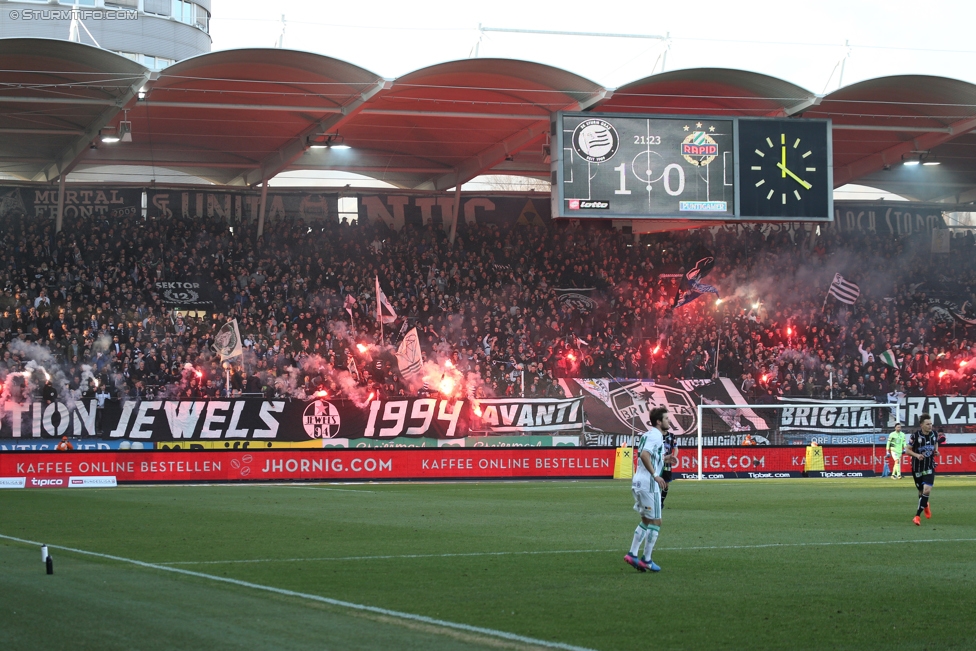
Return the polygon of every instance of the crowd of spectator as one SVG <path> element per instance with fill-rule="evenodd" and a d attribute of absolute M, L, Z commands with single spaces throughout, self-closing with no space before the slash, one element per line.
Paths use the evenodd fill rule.
<path fill-rule="evenodd" d="M 491 225 L 461 227 L 453 245 L 439 225 L 408 225 L 398 233 L 381 224 L 284 220 L 269 224 L 260 239 L 254 227 L 207 219 L 68 219 L 58 234 L 51 222 L 14 214 L 3 217 L 0 268 L 0 377 L 49 370 L 59 393 L 81 394 L 98 384 L 123 397 L 262 394 L 304 397 L 325 390 L 330 396 L 399 395 L 418 390 L 402 382 L 393 351 L 408 328 L 417 327 L 425 357 L 461 373 L 459 392 L 504 396 L 559 396 L 564 378 L 733 378 L 748 398 L 759 401 L 781 395 L 818 397 L 880 397 L 899 392 L 914 395 L 976 395 L 976 327 L 935 314 L 915 284 L 947 274 L 970 294 L 976 286 L 976 248 L 971 232 L 953 239 L 951 255 L 930 255 L 928 238 L 824 230 L 721 227 L 641 236 L 577 222 L 503 228 Z M 715 270 L 703 281 L 718 288 L 721 302 L 712 293 L 674 311 L 671 307 L 682 272 L 704 249 L 715 254 Z M 214 303 L 190 310 L 168 301 L 157 283 L 198 282 Z M 237 319 L 245 354 L 223 365 L 212 350 L 215 334 L 231 319 Z M 852 307 L 826 298 L 829 282 L 838 271 L 862 289 Z M 380 329 L 375 316 L 375 277 L 397 311 L 398 319 Z M 426 382 L 420 391 L 439 392 L 437 382 Z M 891 350 L 895 359 L 887 364 L 881 354 Z"/>

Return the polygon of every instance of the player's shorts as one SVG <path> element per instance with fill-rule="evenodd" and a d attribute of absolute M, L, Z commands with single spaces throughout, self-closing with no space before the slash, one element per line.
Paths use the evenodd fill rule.
<path fill-rule="evenodd" d="M 661 513 L 662 509 L 660 488 L 656 482 L 651 482 L 650 488 L 644 486 L 632 485 L 632 491 L 635 501 L 634 510 L 638 512 L 643 518 L 652 519 L 661 519 Z"/>
<path fill-rule="evenodd" d="M 913 472 L 913 478 L 917 489 L 921 491 L 924 485 L 934 486 L 935 472 L 929 472 L 920 475 Z"/>
<path fill-rule="evenodd" d="M 664 482 L 670 483 L 672 480 L 672 470 L 670 469 L 666 469 L 664 470 L 663 470 L 660 476 L 666 481 Z"/>

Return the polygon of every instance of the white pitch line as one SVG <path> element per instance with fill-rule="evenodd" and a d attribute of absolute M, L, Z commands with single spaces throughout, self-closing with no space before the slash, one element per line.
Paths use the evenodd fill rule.
<path fill-rule="evenodd" d="M 163 562 L 158 564 L 168 566 L 181 565 L 242 564 L 288 562 L 343 561 L 359 561 L 436 558 L 498 556 L 568 554 L 611 553 L 622 551 L 618 549 L 590 549 L 588 550 L 559 550 L 515 551 L 422 554 L 384 555 L 332 557 L 313 557 L 278 559 L 274 558 L 229 560 Z M 965 538 L 961 539 L 932 539 L 877 541 L 840 541 L 785 543 L 772 543 L 745 545 L 674 547 L 657 547 L 657 551 L 670 552 L 713 550 L 757 549 L 781 547 L 877 545 L 915 543 L 961 542 L 975 542 L 976 538 Z"/>
<path fill-rule="evenodd" d="M 318 595 L 300 592 L 218 576 L 106 554 L 57 545 L 48 544 L 48 549 L 54 549 L 126 563 L 146 568 L 175 573 L 287 596 L 305 599 L 353 610 L 363 611 L 400 619 L 499 638 L 527 644 L 569 651 L 594 651 L 593 649 L 557 642 L 538 639 L 498 630 L 442 620 L 425 616 L 329 598 Z M 0 538 L 28 545 L 39 546 L 43 543 L 0 534 Z"/>
<path fill-rule="evenodd" d="M 255 559 L 233 560 L 164 562 L 159 564 L 168 566 L 179 565 L 224 564 L 283 562 L 324 561 L 347 561 L 401 559 L 432 558 L 469 557 L 521 555 L 562 554 L 577 554 L 613 552 L 618 550 L 539 550 L 537 551 L 511 551 L 456 553 L 424 554 L 330 557 L 321 557 L 278 559 Z"/>

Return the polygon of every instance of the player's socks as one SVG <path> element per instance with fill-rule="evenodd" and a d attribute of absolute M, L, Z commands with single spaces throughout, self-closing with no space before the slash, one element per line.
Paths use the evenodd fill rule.
<path fill-rule="evenodd" d="M 652 524 L 647 526 L 648 528 L 648 533 L 644 549 L 643 560 L 649 564 L 652 558 L 652 552 L 659 535 L 660 527 Z"/>
<path fill-rule="evenodd" d="M 640 523 L 635 531 L 633 541 L 630 550 L 630 555 L 638 558 L 641 545 L 647 535 L 648 531 L 647 527 L 651 525 Z"/>
<path fill-rule="evenodd" d="M 920 516 L 926 508 L 928 504 L 928 496 L 922 495 L 919 499 L 919 503 L 917 511 L 916 516 Z"/>
<path fill-rule="evenodd" d="M 666 498 L 668 494 L 668 488 L 667 486 L 662 490 L 661 495 L 661 499 L 662 509 L 665 502 Z"/>

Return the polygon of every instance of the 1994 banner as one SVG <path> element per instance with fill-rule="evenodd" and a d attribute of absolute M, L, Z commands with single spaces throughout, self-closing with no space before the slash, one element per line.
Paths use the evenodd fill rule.
<path fill-rule="evenodd" d="M 85 400 L 69 405 L 62 403 L 3 403 L 3 418 L 0 422 L 0 439 L 40 439 L 67 436 L 152 442 L 227 441 L 305 441 L 335 439 L 391 439 L 399 437 L 421 437 L 451 439 L 475 435 L 564 433 L 583 430 L 583 397 L 563 399 L 485 399 L 477 401 L 410 398 L 374 401 L 361 405 L 349 401 L 224 399 L 206 400 L 154 400 L 109 402 L 99 411 L 93 400 Z"/>

